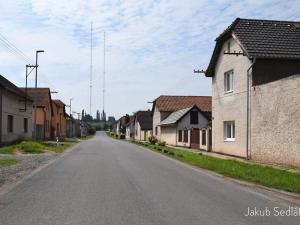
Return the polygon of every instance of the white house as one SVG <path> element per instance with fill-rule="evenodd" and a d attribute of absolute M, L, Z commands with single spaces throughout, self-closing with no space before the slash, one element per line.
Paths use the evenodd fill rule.
<path fill-rule="evenodd" d="M 268 163 L 275 163 L 300 166 L 300 66 L 300 26 L 298 22 L 243 19 L 237 18 L 216 40 L 216 45 L 206 73 L 206 77 L 212 77 L 213 94 L 212 103 L 212 151 L 246 158 Z"/>
<path fill-rule="evenodd" d="M 139 111 L 134 114 L 134 127 L 135 131 L 134 135 L 134 139 L 140 141 L 147 141 L 150 136 L 152 136 L 152 114 L 150 110 L 146 111 Z"/>
<path fill-rule="evenodd" d="M 2 76 L 0 75 L 0 129 L 0 145 L 5 145 L 16 141 L 21 138 L 32 138 L 33 127 L 32 124 L 32 110 L 33 100 L 29 97 L 20 89 L 12 83 Z"/>

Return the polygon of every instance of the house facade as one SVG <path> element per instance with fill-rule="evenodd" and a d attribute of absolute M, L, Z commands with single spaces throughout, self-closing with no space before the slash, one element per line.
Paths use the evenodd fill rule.
<path fill-rule="evenodd" d="M 206 137 L 208 130 L 207 125 L 211 118 L 207 113 L 204 113 L 199 110 L 197 106 L 190 107 L 178 110 L 172 113 L 164 120 L 160 124 L 161 140 L 166 142 L 168 145 L 188 147 L 191 148 L 198 149 L 202 147 L 203 150 L 209 150 L 209 138 Z"/>
<path fill-rule="evenodd" d="M 33 101 L 33 111 L 32 116 L 33 126 L 35 126 L 34 132 L 33 137 L 37 139 L 44 140 L 50 139 L 51 137 L 51 125 L 52 111 L 52 107 L 50 89 L 48 88 L 27 88 L 26 92 Z M 25 92 L 25 87 L 21 89 Z"/>
<path fill-rule="evenodd" d="M 58 100 L 53 100 L 51 101 L 52 105 L 52 109 L 53 111 L 51 121 L 51 138 L 60 137 L 62 138 L 67 136 L 67 116 L 65 110 L 65 105 L 62 101 Z"/>
<path fill-rule="evenodd" d="M 161 126 L 161 122 L 171 115 L 174 112 L 196 106 L 203 113 L 209 116 L 211 112 L 211 96 L 172 96 L 162 95 L 153 101 L 152 113 L 153 117 L 153 129 L 152 133 L 157 139 L 161 141 L 165 141 L 165 139 L 169 139 L 167 134 L 171 132 L 171 136 L 173 137 L 174 129 Z M 163 128 L 164 134 L 161 133 Z M 189 145 L 187 144 L 181 144 L 184 145 Z M 173 140 L 173 144 L 175 143 Z"/>
<path fill-rule="evenodd" d="M 133 115 L 129 117 L 129 121 L 126 125 L 126 133 L 125 138 L 128 140 L 133 140 L 134 138 L 135 130 L 135 126 L 133 125 L 135 125 L 134 121 L 135 117 Z"/>
<path fill-rule="evenodd" d="M 143 141 L 148 141 L 148 139 L 151 135 L 152 137 L 152 123 L 153 125 L 152 118 L 152 114 L 150 110 L 146 111 L 139 111 L 135 113 L 134 118 L 134 140 Z"/>
<path fill-rule="evenodd" d="M 31 139 L 33 130 L 32 121 L 32 110 L 33 100 L 29 97 L 20 89 L 12 83 L 2 76 L 0 75 L 0 129 L 0 146 L 12 143 L 16 141 L 21 138 L 26 138 Z M 26 107 L 24 106 L 26 102 Z"/>
<path fill-rule="evenodd" d="M 300 103 L 300 94 L 299 89 L 300 85 L 300 42 L 300 31 L 298 23 L 281 21 L 255 20 L 241 19 L 237 18 L 216 40 L 216 45 L 209 65 L 206 71 L 206 77 L 212 77 L 213 94 L 212 103 L 212 151 L 227 154 L 263 162 L 300 166 L 300 113 L 299 109 Z"/>

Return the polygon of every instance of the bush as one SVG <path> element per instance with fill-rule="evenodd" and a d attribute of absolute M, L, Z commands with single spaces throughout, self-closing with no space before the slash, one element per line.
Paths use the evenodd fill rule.
<path fill-rule="evenodd" d="M 96 129 L 93 127 L 89 127 L 87 132 L 88 132 L 89 135 L 94 135 L 96 133 Z"/>
<path fill-rule="evenodd" d="M 152 144 L 153 145 L 157 143 L 157 141 L 158 141 L 156 137 L 152 136 L 151 135 L 148 139 L 151 145 Z"/>
<path fill-rule="evenodd" d="M 170 152 L 167 150 L 163 150 L 163 152 L 167 154 L 168 153 Z"/>
<path fill-rule="evenodd" d="M 37 154 L 45 152 L 43 151 L 44 147 L 43 145 L 37 142 L 29 141 L 22 141 L 19 145 L 18 143 L 18 147 L 22 152 L 32 154 Z"/>
<path fill-rule="evenodd" d="M 120 134 L 119 137 L 121 139 L 125 139 L 125 135 L 124 134 Z"/>
<path fill-rule="evenodd" d="M 175 153 L 173 152 L 169 152 L 169 155 L 175 155 Z"/>
<path fill-rule="evenodd" d="M 164 141 L 158 141 L 157 145 L 158 144 L 160 146 L 165 146 L 166 144 L 166 142 Z"/>

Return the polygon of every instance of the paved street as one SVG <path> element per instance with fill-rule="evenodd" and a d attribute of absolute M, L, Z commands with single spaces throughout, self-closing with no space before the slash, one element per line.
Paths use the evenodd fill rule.
<path fill-rule="evenodd" d="M 248 207 L 267 208 L 271 210 L 276 206 L 286 210 L 287 204 L 271 200 L 242 186 L 218 177 L 201 170 L 195 169 L 129 143 L 111 139 L 103 133 L 98 133 L 94 138 L 78 145 L 74 150 L 18 186 L 0 199 L 0 225 L 61 225 L 65 224 L 80 225 L 148 225 L 152 224 L 171 225 L 223 225 L 262 224 L 266 225 L 287 224 L 299 224 L 300 217 L 244 217 Z"/>

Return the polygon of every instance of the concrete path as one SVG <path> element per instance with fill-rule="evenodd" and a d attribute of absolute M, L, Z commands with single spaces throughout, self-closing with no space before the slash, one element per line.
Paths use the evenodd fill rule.
<path fill-rule="evenodd" d="M 289 203 L 282 201 L 275 197 L 266 197 L 256 192 L 251 189 L 211 174 L 205 171 L 196 169 L 129 143 L 108 138 L 104 133 L 98 133 L 94 138 L 80 144 L 71 152 L 27 180 L 0 198 L 0 225 L 7 225 L 111 225 L 235 225 L 252 224 L 275 225 L 279 224 L 300 225 L 300 217 L 284 216 L 275 216 L 273 212 L 274 206 L 284 210 L 288 209 Z M 247 213 L 248 208 L 269 209 L 271 216 L 258 216 L 248 217 L 243 214 Z"/>

